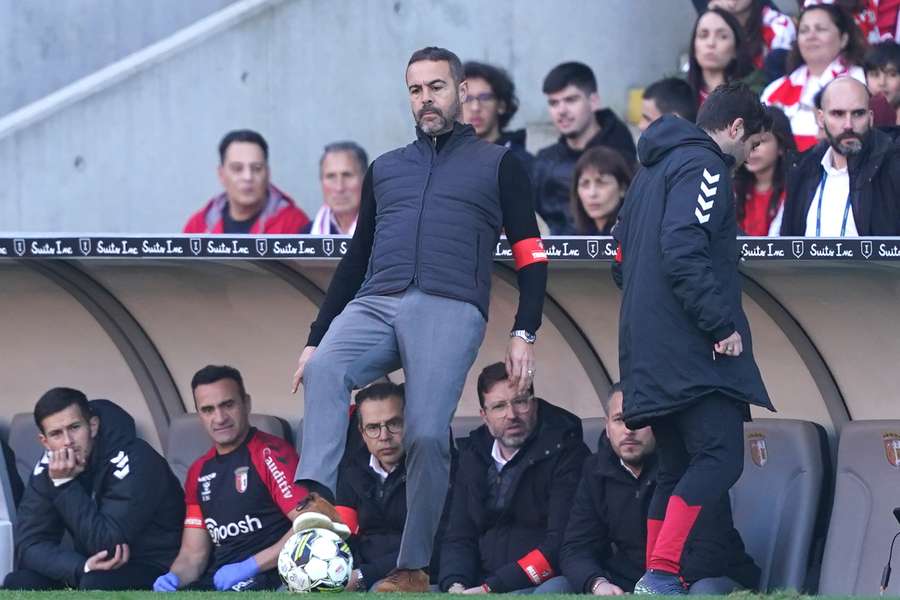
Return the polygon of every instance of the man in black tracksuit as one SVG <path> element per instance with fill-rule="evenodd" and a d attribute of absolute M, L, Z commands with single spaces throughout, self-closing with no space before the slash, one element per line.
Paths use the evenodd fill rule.
<path fill-rule="evenodd" d="M 559 577 L 558 554 L 584 458 L 590 453 L 582 440 L 582 427 L 579 417 L 534 396 L 533 389 L 521 396 L 510 383 L 503 363 L 496 363 L 484 369 L 478 379 L 478 391 L 484 425 L 472 431 L 460 450 L 459 463 L 452 495 L 449 521 L 440 556 L 440 589 L 452 592 L 506 592 L 528 589 L 543 592 L 567 592 L 564 579 Z"/>
<path fill-rule="evenodd" d="M 766 123 L 762 105 L 746 86 L 735 83 L 717 88 L 700 109 L 696 125 L 669 115 L 652 124 L 640 138 L 639 155 L 643 166 L 632 183 L 614 233 L 620 247 L 613 275 L 624 290 L 620 316 L 620 364 L 624 388 L 624 420 L 630 429 L 651 425 L 660 451 L 658 486 L 649 509 L 647 536 L 648 571 L 635 587 L 636 593 L 684 593 L 684 584 L 700 578 L 724 575 L 725 564 L 711 542 L 703 573 L 683 571 L 681 561 L 688 539 L 696 528 L 710 540 L 709 528 L 724 534 L 732 528 L 727 492 L 740 475 L 743 464 L 743 421 L 749 417 L 748 403 L 773 409 L 754 360 L 748 323 L 742 309 L 736 230 L 730 170 L 745 159 Z"/>
<path fill-rule="evenodd" d="M 358 425 L 354 438 L 362 438 L 359 447 L 349 448 L 345 461 L 341 466 L 336 493 L 336 511 L 351 529 L 350 544 L 354 560 L 354 570 L 346 591 L 365 591 L 388 574 L 396 564 L 407 514 L 406 493 L 406 469 L 403 442 L 404 421 L 403 417 L 404 399 L 403 386 L 390 383 L 375 383 L 363 389 L 356 395 L 355 402 Z M 436 582 L 440 541 L 444 527 L 442 525 L 436 537 L 430 572 L 432 581 Z M 451 465 L 451 472 L 455 473 L 455 465 Z"/>
<path fill-rule="evenodd" d="M 106 400 L 87 401 L 83 393 L 69 388 L 55 388 L 42 396 L 35 408 L 35 418 L 46 453 L 34 469 L 19 508 L 15 527 L 16 569 L 5 578 L 4 587 L 8 589 L 54 589 L 66 587 L 108 590 L 149 589 L 156 577 L 165 572 L 178 551 L 184 514 L 184 498 L 182 488 L 164 459 L 148 444 L 137 437 L 133 418 L 115 404 Z M 60 544 L 64 533 L 70 534 L 74 548 Z"/>
<path fill-rule="evenodd" d="M 603 405 L 607 416 L 605 435 L 601 437 L 600 449 L 585 461 L 582 477 L 573 502 L 571 514 L 560 554 L 560 566 L 573 591 L 596 595 L 616 595 L 633 591 L 634 585 L 645 571 L 646 531 L 647 511 L 656 486 L 657 460 L 654 437 L 649 427 L 633 431 L 627 428 L 622 419 L 622 387 L 617 383 Z M 739 534 L 733 529 L 726 539 L 732 543 L 720 548 L 727 556 L 726 576 L 701 580 L 691 585 L 691 594 L 723 595 L 741 588 L 753 588 L 759 580 L 759 570 L 745 552 Z M 684 568 L 689 571 L 695 562 L 705 560 L 704 552 L 695 552 L 704 542 L 693 535 L 685 549 Z"/>

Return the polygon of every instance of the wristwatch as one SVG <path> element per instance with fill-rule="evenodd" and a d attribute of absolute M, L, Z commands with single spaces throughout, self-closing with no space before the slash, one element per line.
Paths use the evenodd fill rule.
<path fill-rule="evenodd" d="M 510 331 L 510 337 L 517 337 L 523 339 L 526 343 L 530 344 L 534 344 L 536 340 L 536 335 L 526 330 L 521 329 L 517 330 Z"/>

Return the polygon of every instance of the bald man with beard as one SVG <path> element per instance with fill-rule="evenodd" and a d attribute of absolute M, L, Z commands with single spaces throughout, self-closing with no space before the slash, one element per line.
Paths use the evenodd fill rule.
<path fill-rule="evenodd" d="M 803 154 L 788 171 L 787 195 L 782 218 L 781 236 L 829 237 L 894 236 L 900 234 L 900 150 L 888 135 L 874 128 L 872 112 L 869 107 L 870 93 L 863 84 L 850 77 L 840 77 L 828 84 L 816 98 L 816 117 L 825 137 L 817 146 Z"/>

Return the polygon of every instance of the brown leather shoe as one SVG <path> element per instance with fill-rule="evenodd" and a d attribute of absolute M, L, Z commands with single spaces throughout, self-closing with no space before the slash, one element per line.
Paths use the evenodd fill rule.
<path fill-rule="evenodd" d="M 311 492 L 298 506 L 300 513 L 294 520 L 292 530 L 296 533 L 304 530 L 318 528 L 331 530 L 345 540 L 351 535 L 349 527 L 342 520 L 334 506 L 317 493 Z"/>
<path fill-rule="evenodd" d="M 378 581 L 373 588 L 373 592 L 408 593 L 424 593 L 429 592 L 429 576 L 421 569 L 410 570 L 404 569 L 394 569 L 384 578 Z"/>

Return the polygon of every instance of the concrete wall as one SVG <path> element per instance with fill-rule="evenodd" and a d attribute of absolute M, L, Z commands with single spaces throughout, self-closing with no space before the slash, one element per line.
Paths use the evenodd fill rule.
<path fill-rule="evenodd" d="M 0 176 L 6 184 L 0 190 L 0 230 L 146 232 L 179 231 L 189 214 L 220 189 L 215 178 L 217 141 L 226 130 L 242 127 L 259 129 L 270 141 L 273 181 L 294 196 L 310 214 L 320 204 L 316 165 L 322 146 L 331 140 L 351 138 L 361 142 L 373 157 L 411 139 L 414 133 L 402 76 L 410 51 L 427 44 L 445 45 L 465 59 L 492 61 L 509 69 L 519 87 L 522 106 L 511 126 L 520 127 L 548 120 L 540 85 L 545 72 L 561 61 L 575 59 L 587 62 L 599 73 L 602 100 L 622 114 L 628 87 L 644 84 L 677 69 L 678 55 L 685 49 L 695 13 L 687 0 L 580 0 L 492 2 L 473 0 L 329 0 L 286 0 L 272 5 L 222 32 L 136 70 L 130 77 L 42 117 L 39 121 L 0 138 Z"/>
<path fill-rule="evenodd" d="M 229 0 L 0 0 L 0 115 L 10 112 L 162 38 L 235 1 Z"/>

